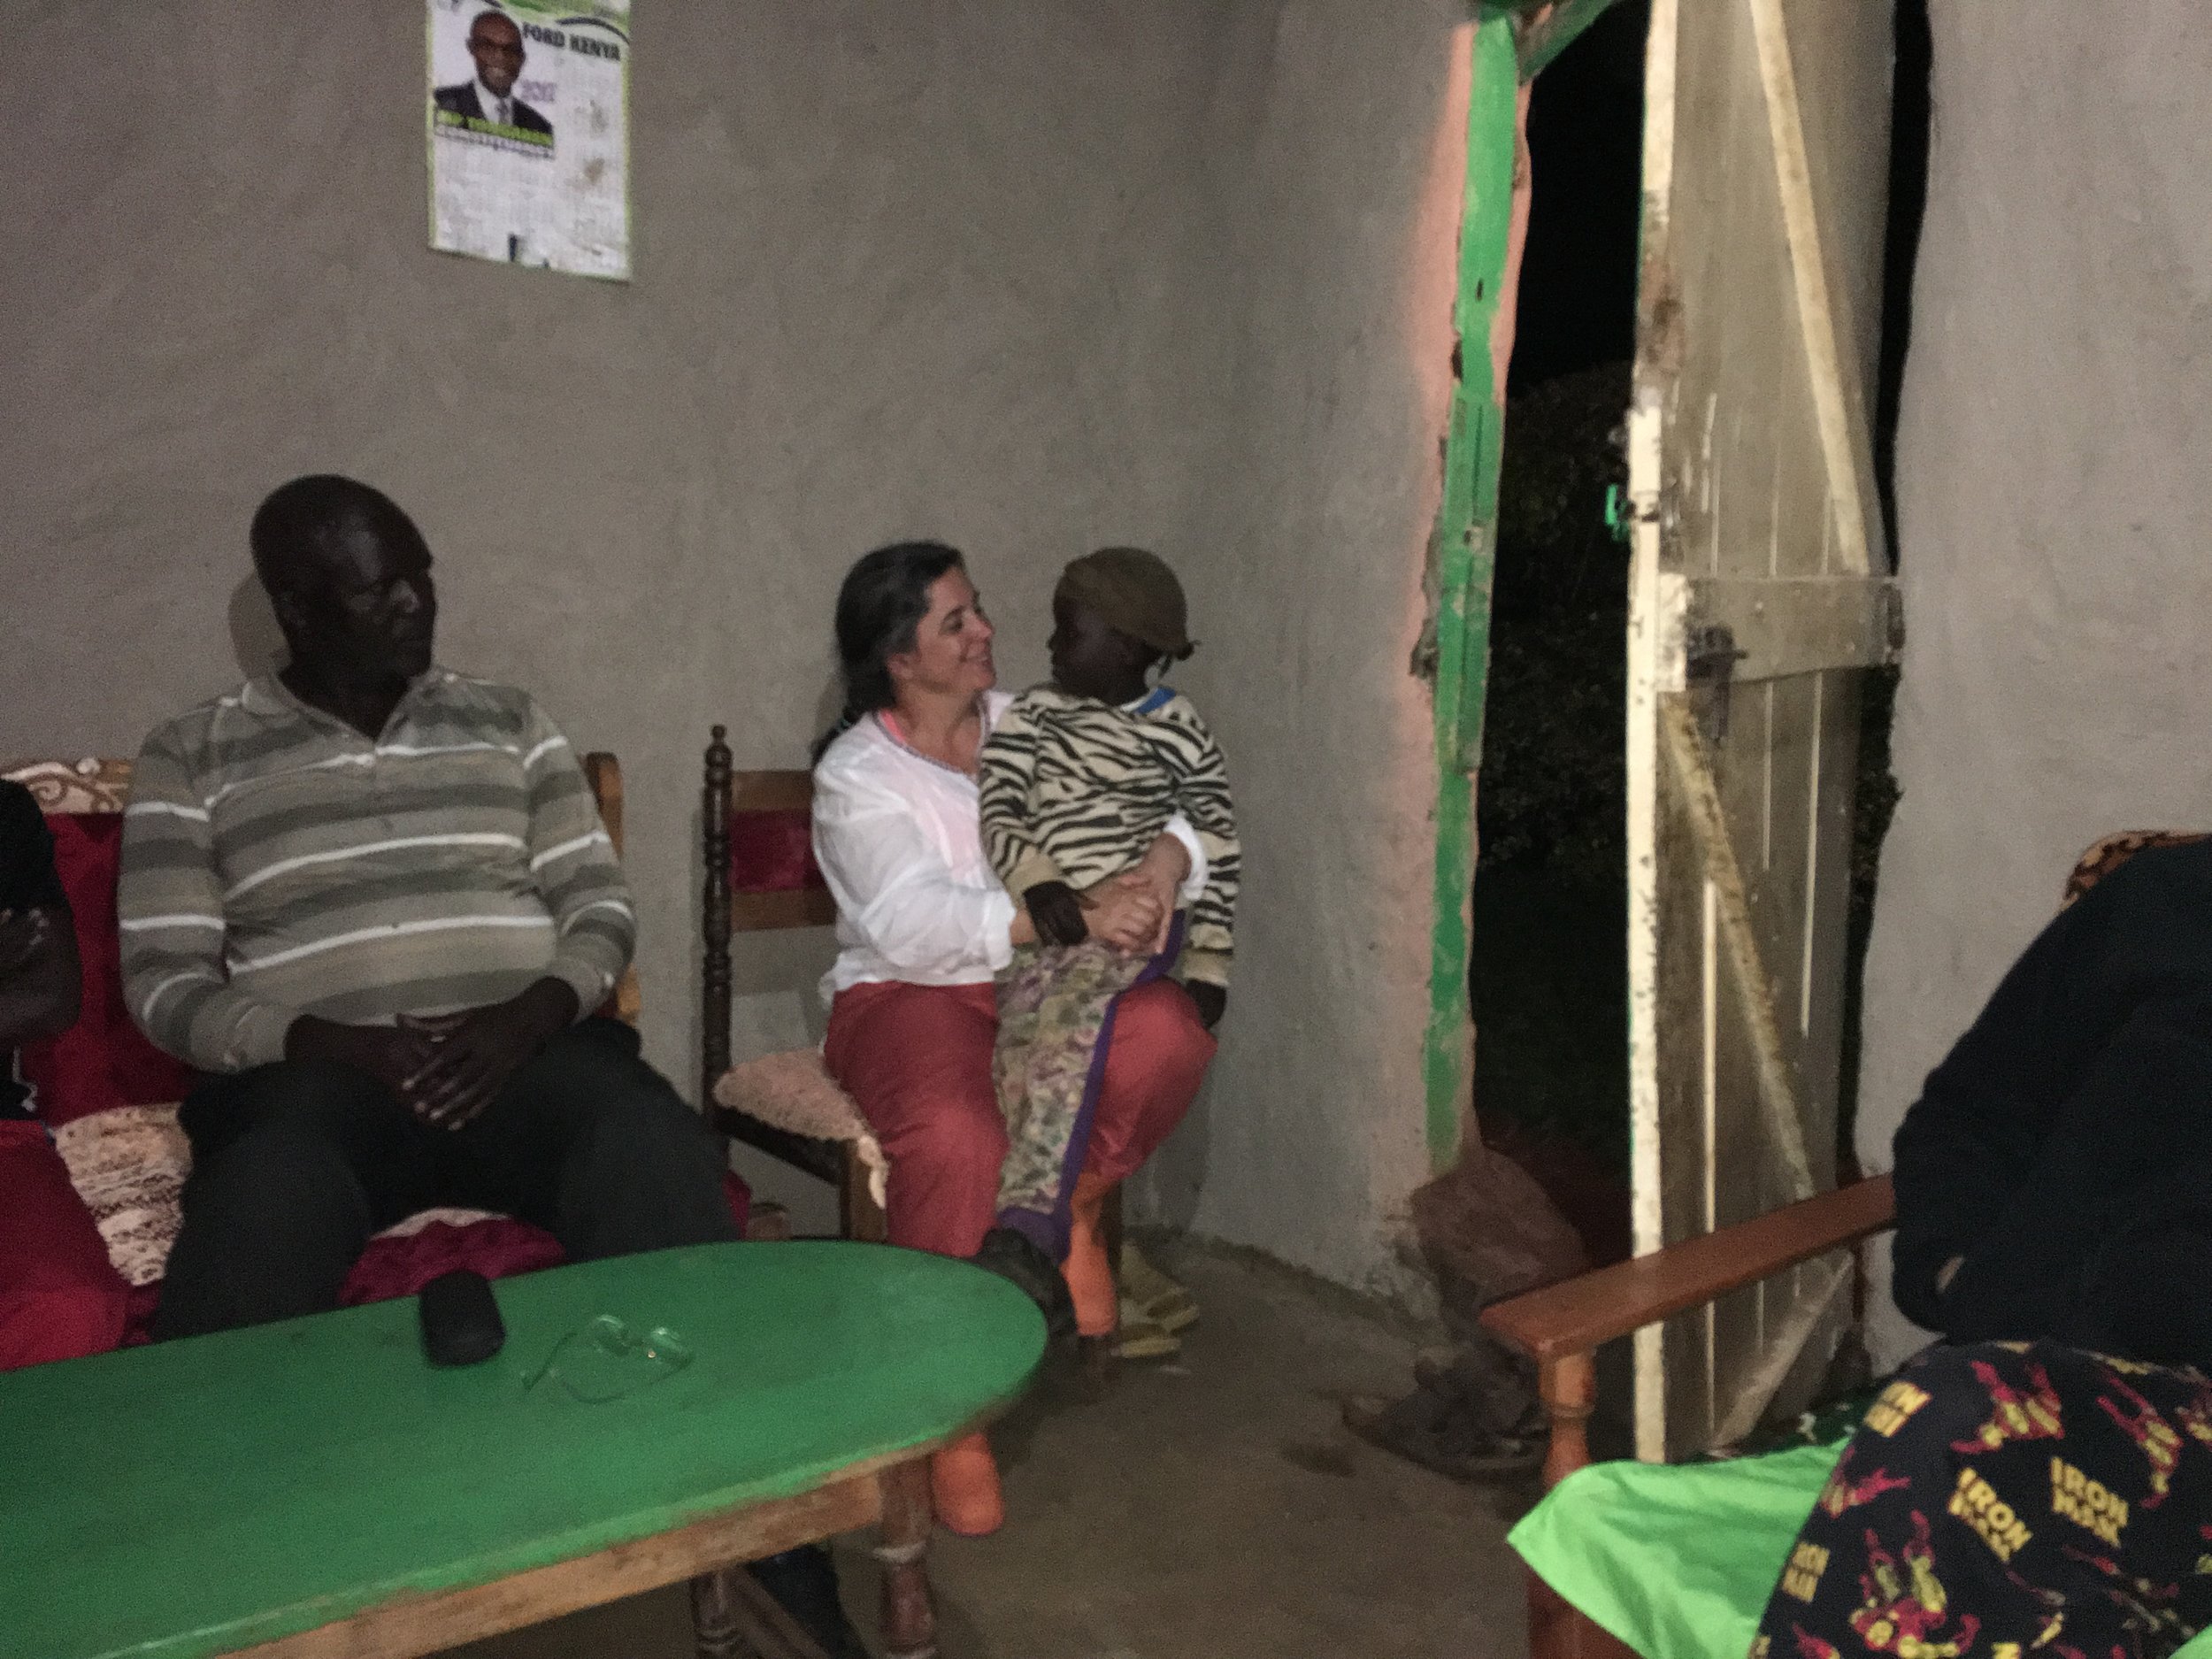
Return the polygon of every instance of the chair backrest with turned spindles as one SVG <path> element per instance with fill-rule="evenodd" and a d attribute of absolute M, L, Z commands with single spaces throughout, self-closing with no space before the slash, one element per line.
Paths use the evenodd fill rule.
<path fill-rule="evenodd" d="M 733 934 L 831 926 L 836 918 L 835 906 L 811 852 L 812 776 L 805 770 L 735 771 L 723 726 L 716 725 L 705 753 L 702 810 L 704 864 L 701 1098 L 711 1102 L 714 1084 L 730 1068 L 732 1039 L 731 941 Z M 772 1155 L 832 1181 L 841 1179 L 842 1155 L 831 1144 L 795 1136 L 725 1109 L 727 1132 Z"/>

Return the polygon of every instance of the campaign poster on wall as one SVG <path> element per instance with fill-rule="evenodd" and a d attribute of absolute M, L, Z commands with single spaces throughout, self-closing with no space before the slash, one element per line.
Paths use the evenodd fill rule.
<path fill-rule="evenodd" d="M 618 0 L 428 0 L 427 109 L 432 246 L 438 250 L 606 279 L 626 280 L 630 274 L 627 134 L 630 4 Z"/>

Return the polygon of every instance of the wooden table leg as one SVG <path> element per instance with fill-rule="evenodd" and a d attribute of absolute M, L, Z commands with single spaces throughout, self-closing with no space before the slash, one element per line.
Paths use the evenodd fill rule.
<path fill-rule="evenodd" d="M 741 1564 L 693 1578 L 691 1589 L 697 1659 L 828 1659 L 822 1647 Z"/>
<path fill-rule="evenodd" d="M 881 1604 L 881 1636 L 886 1659 L 936 1659 L 935 1621 L 925 1555 L 933 1518 L 926 1459 L 918 1459 L 888 1468 L 880 1477 L 882 1494 L 881 1538 L 875 1554 L 883 1569 Z"/>
<path fill-rule="evenodd" d="M 753 1650 L 741 1635 L 741 1602 L 734 1579 L 745 1571 L 741 1565 L 696 1576 L 689 1583 L 698 1659 L 753 1659 Z"/>

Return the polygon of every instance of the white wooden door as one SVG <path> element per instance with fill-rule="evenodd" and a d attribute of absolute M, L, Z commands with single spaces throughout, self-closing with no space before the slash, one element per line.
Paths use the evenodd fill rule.
<path fill-rule="evenodd" d="M 1760 1213 L 1833 1186 L 1859 671 L 1889 657 L 1896 628 L 1869 444 L 1886 179 L 1891 13 L 1883 0 L 1652 0 L 1639 346 L 1630 433 L 1632 545 L 1628 752 L 1632 1123 L 1635 1242 L 1640 1253 Z M 1848 1257 L 1823 1260 L 1639 1335 L 1635 1356 L 1638 1455 L 1670 1456 L 1735 1439 L 1825 1361 L 1847 1311 Z"/>

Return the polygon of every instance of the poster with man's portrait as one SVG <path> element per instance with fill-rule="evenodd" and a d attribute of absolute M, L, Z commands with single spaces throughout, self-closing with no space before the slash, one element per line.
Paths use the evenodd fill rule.
<path fill-rule="evenodd" d="M 428 0 L 427 96 L 432 246 L 442 251 L 615 280 L 628 278 L 627 90 L 630 0 Z"/>

